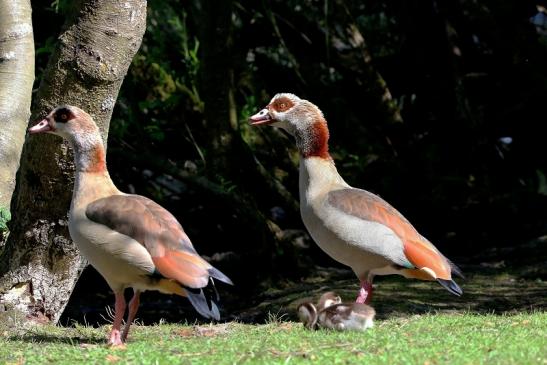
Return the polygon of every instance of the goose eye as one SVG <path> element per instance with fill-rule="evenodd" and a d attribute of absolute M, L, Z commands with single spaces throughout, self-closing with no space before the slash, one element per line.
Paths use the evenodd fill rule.
<path fill-rule="evenodd" d="M 63 113 L 63 114 L 60 115 L 60 117 L 62 120 L 66 120 L 67 119 L 67 115 Z"/>

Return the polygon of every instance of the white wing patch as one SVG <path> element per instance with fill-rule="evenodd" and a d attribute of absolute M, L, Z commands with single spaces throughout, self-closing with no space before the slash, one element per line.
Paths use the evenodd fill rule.
<path fill-rule="evenodd" d="M 365 220 L 345 213 L 329 204 L 326 200 L 323 204 L 323 209 L 318 210 L 324 214 L 323 220 L 326 227 L 332 231 L 343 240 L 366 251 L 382 256 L 395 263 L 406 263 L 406 258 L 402 241 L 392 229 L 380 223 Z"/>

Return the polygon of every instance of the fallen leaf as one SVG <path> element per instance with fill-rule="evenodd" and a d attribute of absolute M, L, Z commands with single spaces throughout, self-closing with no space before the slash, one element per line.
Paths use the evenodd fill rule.
<path fill-rule="evenodd" d="M 173 331 L 174 334 L 183 337 L 192 337 L 194 336 L 194 332 L 192 329 L 188 328 L 185 328 L 181 329 Z"/>
<path fill-rule="evenodd" d="M 294 324 L 291 322 L 281 322 L 283 323 L 279 324 L 277 328 L 283 330 L 289 330 L 293 329 Z"/>
<path fill-rule="evenodd" d="M 105 357 L 106 361 L 112 363 L 117 362 L 121 360 L 121 357 L 114 355 L 113 355 L 110 354 Z"/>
<path fill-rule="evenodd" d="M 18 359 L 13 362 L 8 362 L 4 364 L 8 365 L 22 365 L 26 362 L 25 361 L 24 357 L 20 356 Z"/>
<path fill-rule="evenodd" d="M 226 324 L 220 324 L 222 325 L 206 326 L 195 326 L 194 329 L 194 333 L 199 336 L 208 337 L 213 337 L 219 335 L 228 333 L 228 325 Z"/>
<path fill-rule="evenodd" d="M 125 351 L 127 348 L 125 344 L 120 344 L 122 345 L 107 345 L 110 349 L 120 351 Z"/>
<path fill-rule="evenodd" d="M 89 348 L 95 348 L 99 346 L 96 344 L 85 343 L 81 343 L 79 346 L 82 348 L 86 349 Z"/>

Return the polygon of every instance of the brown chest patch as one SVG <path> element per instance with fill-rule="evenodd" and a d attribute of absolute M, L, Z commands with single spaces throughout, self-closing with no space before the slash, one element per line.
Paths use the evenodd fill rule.
<path fill-rule="evenodd" d="M 302 147 L 302 154 L 304 158 L 313 157 L 318 157 L 326 159 L 330 158 L 328 147 L 329 132 L 325 121 L 321 119 L 314 122 L 308 133 L 308 136 L 304 137 L 307 139 Z"/>
<path fill-rule="evenodd" d="M 90 164 L 87 170 L 89 172 L 102 172 L 106 171 L 106 162 L 105 153 L 103 148 L 96 148 L 91 152 L 91 157 Z"/>

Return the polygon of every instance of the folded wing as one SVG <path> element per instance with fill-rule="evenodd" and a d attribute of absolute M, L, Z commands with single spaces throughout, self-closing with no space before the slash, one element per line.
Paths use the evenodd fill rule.
<path fill-rule="evenodd" d="M 354 216 L 364 220 L 379 223 L 388 227 L 400 238 L 403 243 L 404 256 L 409 261 L 394 263 L 409 269 L 418 269 L 424 271 L 423 275 L 428 276 L 432 279 L 440 278 L 450 281 L 452 268 L 450 263 L 428 240 L 421 236 L 405 217 L 389 204 L 379 197 L 369 192 L 358 189 L 353 188 L 349 189 L 342 189 L 333 191 L 328 194 L 328 204 L 346 214 Z M 392 249 L 401 249 L 395 247 Z M 454 271 L 458 270 L 454 267 Z"/>
<path fill-rule="evenodd" d="M 216 293 L 211 277 L 232 285 L 230 279 L 199 256 L 182 227 L 172 214 L 150 199 L 136 195 L 114 195 L 92 202 L 86 209 L 86 216 L 93 221 L 132 238 L 144 246 L 150 255 L 158 273 L 165 278 L 175 280 L 187 289 L 187 295 L 192 303 L 201 314 L 207 316 L 203 307 L 204 302 L 208 303 L 210 317 L 218 318 L 218 311 L 210 299 L 215 300 L 214 296 L 203 295 L 201 288 L 213 288 L 208 291 Z"/>

